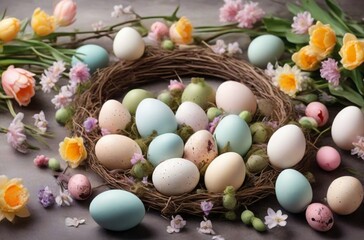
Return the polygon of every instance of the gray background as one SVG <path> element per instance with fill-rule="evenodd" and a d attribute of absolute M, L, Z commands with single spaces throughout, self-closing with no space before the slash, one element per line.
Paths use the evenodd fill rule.
<path fill-rule="evenodd" d="M 55 111 L 50 101 L 53 94 L 44 95 L 38 92 L 31 105 L 25 108 L 16 108 L 26 114 L 25 122 L 32 124 L 31 116 L 41 110 L 45 111 L 46 117 L 49 121 L 49 129 L 54 132 L 56 136 L 48 141 L 49 147 L 42 146 L 40 151 L 31 152 L 25 155 L 16 152 L 7 144 L 5 135 L 0 135 L 0 174 L 4 174 L 11 178 L 17 177 L 22 178 L 31 195 L 28 207 L 31 213 L 31 217 L 23 219 L 17 217 L 15 225 L 4 220 L 0 224 L 0 239 L 211 239 L 211 236 L 199 234 L 196 229 L 203 217 L 182 216 L 187 220 L 187 226 L 178 234 L 169 234 L 165 231 L 169 221 L 160 216 L 158 212 L 149 210 L 140 225 L 128 231 L 122 232 L 113 232 L 102 229 L 93 221 L 87 209 L 92 198 L 106 188 L 99 188 L 87 202 L 75 201 L 71 207 L 54 207 L 50 209 L 44 209 L 38 202 L 37 193 L 40 188 L 47 185 L 56 193 L 59 189 L 50 170 L 37 168 L 33 164 L 33 158 L 39 154 L 59 158 L 58 151 L 58 144 L 68 134 L 66 130 L 58 125 L 53 118 Z M 181 6 L 179 15 L 187 15 L 195 25 L 218 25 L 218 10 L 224 2 L 219 0 L 169 1 L 145 1 L 141 0 L 129 1 L 117 1 L 77 0 L 78 8 L 77 20 L 73 26 L 82 30 L 91 29 L 90 24 L 102 19 L 106 24 L 113 23 L 119 20 L 109 17 L 114 5 L 120 4 L 127 5 L 132 4 L 137 13 L 142 16 L 162 14 L 167 15 L 171 13 L 177 5 Z M 239 222 L 229 222 L 218 216 L 212 218 L 214 230 L 227 239 L 362 239 L 364 209 L 362 205 L 355 213 L 347 216 L 341 216 L 335 215 L 335 225 L 328 233 L 320 233 L 310 228 L 306 222 L 304 214 L 289 214 L 288 223 L 285 228 L 276 228 L 261 234 Z M 348 152 L 341 152 L 342 158 L 342 164 L 339 169 L 329 173 L 319 169 L 313 159 L 312 170 L 315 174 L 316 181 L 313 185 L 314 195 L 314 202 L 323 202 L 328 187 L 332 180 L 339 176 L 348 175 L 347 167 L 355 168 L 363 173 L 364 169 L 362 160 L 352 157 Z M 22 19 L 30 16 L 36 7 L 40 7 L 50 13 L 57 1 L 27 1 L 1 0 L 0 10 L 7 8 L 7 14 Z M 264 218 L 267 208 L 271 207 L 276 210 L 281 208 L 273 195 L 250 208 L 260 217 Z M 289 16 L 282 2 L 268 1 L 258 1 L 266 12 L 273 15 Z M 364 5 L 362 1 L 346 1 L 340 0 L 340 5 L 354 17 L 361 20 Z M 64 222 L 66 217 L 86 218 L 86 224 L 75 228 L 65 227 Z M 76 172 L 82 172 L 89 176 L 94 187 L 102 183 L 101 179 L 87 169 L 77 169 Z M 0 126 L 7 127 L 12 119 L 9 114 L 0 113 Z M 328 135 L 319 142 L 318 146 L 329 144 L 333 146 L 332 139 Z M 112 42 L 107 39 L 96 41 L 108 49 L 112 46 Z M 336 113 L 340 108 L 334 106 L 331 110 L 331 121 Z M 243 42 L 247 39 L 243 36 L 235 36 L 234 38 Z M 153 86 L 154 91 L 159 87 Z"/>

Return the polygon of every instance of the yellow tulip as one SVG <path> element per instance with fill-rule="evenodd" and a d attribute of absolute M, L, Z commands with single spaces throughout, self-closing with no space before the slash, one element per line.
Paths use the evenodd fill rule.
<path fill-rule="evenodd" d="M 292 60 L 300 69 L 308 71 L 312 71 L 317 70 L 320 66 L 320 62 L 322 59 L 319 53 L 315 52 L 313 48 L 309 45 L 306 46 L 302 48 L 297 52 L 292 55 Z"/>
<path fill-rule="evenodd" d="M 71 168 L 75 168 L 79 166 L 82 162 L 82 161 L 86 159 L 87 155 L 87 153 L 83 142 L 83 138 L 79 137 L 74 137 L 72 138 L 66 137 L 63 142 L 62 141 L 59 145 L 59 152 L 62 158 L 68 163 Z"/>
<path fill-rule="evenodd" d="M 14 18 L 6 18 L 0 21 L 0 40 L 4 42 L 5 43 L 10 41 L 14 39 L 19 31 L 20 31 L 20 22 L 18 19 Z"/>
<path fill-rule="evenodd" d="M 193 29 L 191 22 L 184 16 L 180 18 L 178 22 L 174 23 L 170 28 L 169 32 L 171 40 L 175 43 L 180 44 L 188 44 L 192 43 L 193 39 L 192 35 Z"/>
<path fill-rule="evenodd" d="M 348 33 L 347 32 L 344 36 L 343 41 L 343 45 L 340 50 L 339 53 L 342 59 L 341 60 L 342 65 L 343 63 L 343 67 L 349 70 L 352 70 L 361 65 L 364 61 L 364 41 L 362 40 L 358 40 L 355 35 Z"/>
<path fill-rule="evenodd" d="M 309 32 L 310 38 L 309 44 L 313 49 L 316 52 L 320 54 L 322 58 L 326 57 L 331 53 L 333 49 L 336 44 L 336 37 L 335 33 L 332 29 L 329 24 L 322 24 L 319 20 L 317 23 L 309 28 Z"/>
<path fill-rule="evenodd" d="M 50 16 L 39 8 L 37 8 L 36 10 L 35 8 L 31 21 L 31 26 L 33 30 L 37 35 L 42 36 L 46 36 L 54 32 L 55 30 L 55 20 L 53 16 Z"/>

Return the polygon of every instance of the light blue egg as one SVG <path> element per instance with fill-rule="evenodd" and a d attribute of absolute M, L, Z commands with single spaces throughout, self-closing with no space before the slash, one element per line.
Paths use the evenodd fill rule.
<path fill-rule="evenodd" d="M 172 110 L 164 103 L 159 100 L 151 98 L 146 98 L 141 101 L 138 106 L 136 110 L 135 119 L 136 124 L 139 134 L 143 137 L 147 137 L 151 135 L 155 130 L 158 135 L 165 133 L 172 133 L 176 132 L 178 124 L 174 114 Z"/>
<path fill-rule="evenodd" d="M 296 170 L 292 169 L 285 169 L 279 174 L 275 184 L 275 191 L 277 199 L 280 205 L 286 210 L 293 213 L 298 213 L 304 211 L 309 204 L 311 203 L 313 195 L 312 189 L 310 184 L 307 179 L 303 174 Z"/>
<path fill-rule="evenodd" d="M 144 206 L 142 202 L 137 196 L 132 193 L 122 190 L 109 190 L 99 194 L 94 198 L 90 204 L 89 209 L 91 215 L 97 224 L 106 229 L 114 231 L 122 231 L 130 229 L 134 227 L 140 223 L 143 219 L 145 214 L 145 210 Z"/>
<path fill-rule="evenodd" d="M 269 34 L 265 34 L 267 35 L 262 35 L 252 40 L 248 47 L 247 55 L 248 55 L 249 62 L 258 67 L 262 68 L 266 68 L 267 65 L 270 61 L 274 65 L 277 60 L 281 57 L 284 52 L 285 47 L 283 41 L 279 37 Z"/>
<path fill-rule="evenodd" d="M 74 65 L 79 62 L 82 62 L 88 65 L 89 70 L 90 68 L 90 73 L 92 73 L 96 71 L 96 69 L 101 68 L 108 66 L 109 62 L 109 57 L 108 53 L 103 47 L 93 44 L 89 44 L 81 46 L 77 49 L 75 54 L 72 58 L 72 65 Z"/>
<path fill-rule="evenodd" d="M 172 158 L 179 158 L 183 157 L 184 145 L 183 141 L 180 136 L 174 133 L 166 133 L 161 135 L 160 135 L 153 139 L 148 148 L 147 157 L 148 161 L 150 161 L 155 168 L 159 163 L 160 163 L 165 160 Z"/>
<path fill-rule="evenodd" d="M 231 152 L 235 152 L 243 156 L 247 153 L 252 144 L 252 137 L 250 129 L 247 123 L 243 120 L 237 115 L 232 114 L 223 118 L 218 124 L 214 132 L 214 136 L 218 145 L 219 153 L 221 153 L 224 148 L 229 144 L 229 149 Z"/>

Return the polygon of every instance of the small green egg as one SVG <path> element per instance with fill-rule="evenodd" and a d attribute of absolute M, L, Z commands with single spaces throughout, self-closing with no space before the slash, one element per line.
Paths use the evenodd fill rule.
<path fill-rule="evenodd" d="M 260 218 L 254 217 L 253 217 L 251 221 L 252 225 L 255 230 L 259 232 L 263 232 L 266 231 L 266 226 Z"/>
<path fill-rule="evenodd" d="M 254 218 L 254 213 L 252 211 L 248 210 L 244 210 L 241 215 L 241 219 L 244 224 L 249 225 L 252 223 L 252 219 Z"/>
<path fill-rule="evenodd" d="M 60 162 L 55 158 L 50 158 L 48 162 L 48 168 L 52 169 L 54 171 L 58 171 L 62 168 L 60 166 Z"/>

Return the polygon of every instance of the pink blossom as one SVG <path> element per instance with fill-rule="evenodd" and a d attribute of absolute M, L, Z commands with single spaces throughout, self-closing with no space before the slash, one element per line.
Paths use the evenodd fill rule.
<path fill-rule="evenodd" d="M 47 167 L 48 165 L 49 158 L 44 155 L 37 155 L 34 159 L 33 161 L 36 166 L 39 167 Z"/>
<path fill-rule="evenodd" d="M 206 216 L 209 215 L 209 214 L 213 207 L 213 203 L 210 201 L 202 201 L 200 205 L 201 205 L 201 208 L 204 213 Z"/>
<path fill-rule="evenodd" d="M 242 9 L 243 10 L 240 10 L 236 16 L 236 20 L 239 22 L 238 26 L 242 28 L 253 28 L 253 25 L 258 21 L 262 19 L 265 14 L 265 12 L 260 8 L 258 7 L 259 3 L 255 2 L 248 2 L 250 3 L 245 3 Z"/>
<path fill-rule="evenodd" d="M 33 115 L 33 119 L 35 119 L 35 121 L 34 126 L 35 126 L 43 133 L 45 133 L 47 130 L 48 125 L 48 121 L 46 120 L 45 115 L 43 111 L 39 111 L 41 112 L 39 114 L 35 114 Z"/>
<path fill-rule="evenodd" d="M 130 161 L 131 161 L 131 164 L 134 165 L 139 162 L 143 162 L 142 163 L 146 162 L 146 161 L 143 155 L 139 153 L 134 153 Z"/>
<path fill-rule="evenodd" d="M 62 73 L 66 70 L 65 65 L 65 64 L 61 59 L 60 61 L 54 62 L 53 61 L 53 65 L 48 69 L 55 77 L 59 78 Z"/>
<path fill-rule="evenodd" d="M 214 53 L 222 55 L 223 54 L 227 51 L 226 50 L 227 47 L 224 41 L 220 39 L 216 41 L 215 45 L 212 45 L 211 48 L 212 49 Z"/>
<path fill-rule="evenodd" d="M 55 75 L 51 72 L 47 70 L 45 70 L 43 74 L 42 74 L 40 79 L 40 83 L 42 87 L 42 91 L 45 93 L 49 93 L 56 84 L 58 82 L 59 78 L 60 77 L 53 76 Z"/>
<path fill-rule="evenodd" d="M 24 115 L 23 113 L 19 112 L 15 117 L 9 126 L 7 130 L 7 142 L 15 149 L 20 152 L 25 153 L 28 151 L 26 147 L 26 136 L 24 133 L 24 125 L 22 122 Z"/>
<path fill-rule="evenodd" d="M 182 90 L 180 91 L 184 90 L 185 86 L 181 81 L 175 80 L 170 80 L 170 85 L 169 83 L 168 88 L 170 91 L 175 90 Z"/>
<path fill-rule="evenodd" d="M 235 43 L 228 43 L 227 50 L 228 53 L 226 54 L 229 56 L 235 56 L 233 55 L 240 53 L 241 55 L 242 51 L 239 46 L 239 43 L 237 42 L 233 42 Z"/>
<path fill-rule="evenodd" d="M 167 25 L 161 22 L 157 21 L 158 22 L 154 22 L 151 26 L 151 30 L 148 35 L 148 38 L 152 40 L 152 41 L 159 42 L 163 40 L 164 38 L 169 36 L 169 29 Z"/>
<path fill-rule="evenodd" d="M 325 79 L 331 84 L 336 87 L 337 86 L 339 85 L 340 81 L 340 71 L 338 67 L 338 62 L 331 58 L 330 58 L 320 63 L 322 64 L 321 66 L 320 73 L 321 77 Z"/>
<path fill-rule="evenodd" d="M 101 128 L 101 132 L 102 136 L 104 136 L 112 133 L 107 129 L 105 128 Z"/>
<path fill-rule="evenodd" d="M 92 117 L 88 117 L 83 123 L 83 125 L 85 129 L 86 132 L 90 132 L 96 128 L 97 126 L 98 121 L 97 119 Z"/>
<path fill-rule="evenodd" d="M 304 34 L 308 33 L 308 31 L 309 27 L 313 25 L 314 19 L 312 18 L 310 13 L 306 11 L 299 13 L 295 16 L 293 18 L 293 22 L 291 26 L 292 28 L 292 32 L 296 33 L 297 34 Z"/>
<path fill-rule="evenodd" d="M 168 233 L 172 233 L 176 232 L 176 233 L 180 232 L 181 229 L 186 225 L 186 221 L 179 215 L 174 216 L 176 217 L 172 216 L 172 220 L 170 222 L 170 226 L 167 226 L 167 231 Z"/>
<path fill-rule="evenodd" d="M 225 4 L 220 8 L 220 16 L 219 14 L 220 22 L 222 22 L 227 23 L 236 22 L 236 17 L 239 11 L 242 10 L 243 6 L 243 4 L 241 0 L 224 0 Z"/>
<path fill-rule="evenodd" d="M 91 23 L 91 27 L 92 27 L 94 31 L 98 31 L 102 30 L 102 29 L 104 26 L 104 22 L 101 20 L 99 20 L 99 21 L 92 24 Z"/>
<path fill-rule="evenodd" d="M 70 70 L 69 77 L 70 75 L 70 80 L 71 82 L 80 83 L 85 83 L 90 77 L 90 70 L 87 65 L 81 62 L 77 62 Z"/>
<path fill-rule="evenodd" d="M 357 141 L 352 143 L 354 147 L 355 148 L 351 149 L 351 155 L 356 155 L 360 158 L 364 160 L 364 136 L 357 136 Z"/>
<path fill-rule="evenodd" d="M 72 87 L 69 85 L 65 86 L 62 86 L 60 91 L 59 94 L 55 95 L 53 99 L 51 101 L 55 106 L 56 110 L 57 109 L 68 106 L 72 101 L 72 98 L 74 93 Z"/>
<path fill-rule="evenodd" d="M 132 14 L 133 12 L 132 7 L 130 6 L 125 7 L 122 5 L 115 5 L 113 8 L 113 12 L 111 13 L 111 17 L 116 18 L 118 18 L 124 15 L 125 14 Z"/>

